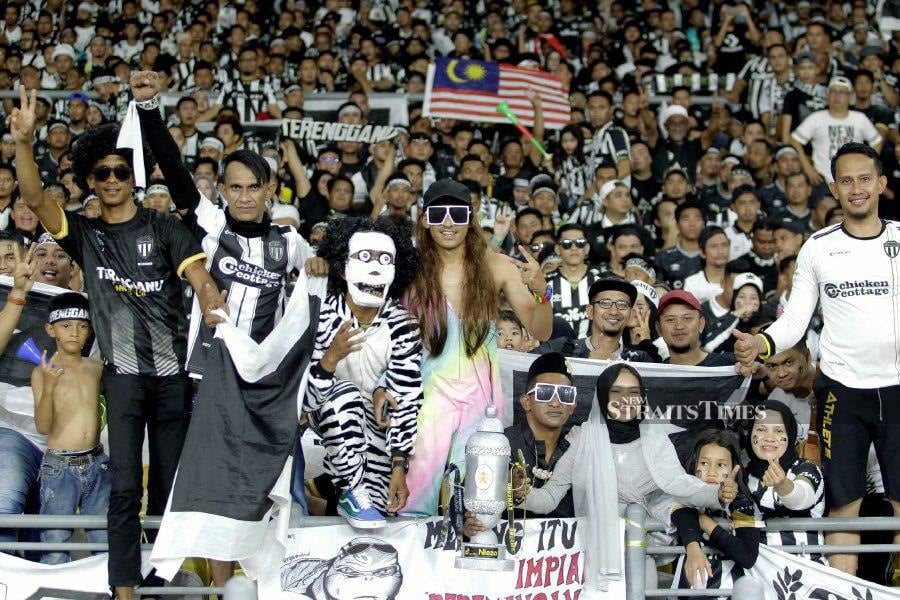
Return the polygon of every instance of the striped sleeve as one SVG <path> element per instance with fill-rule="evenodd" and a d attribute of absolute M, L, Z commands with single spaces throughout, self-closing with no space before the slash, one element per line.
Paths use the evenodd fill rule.
<path fill-rule="evenodd" d="M 320 361 L 336 335 L 341 322 L 340 316 L 334 308 L 333 303 L 328 301 L 334 297 L 329 295 L 325 302 L 321 306 L 319 318 L 319 323 L 313 352 L 310 363 L 309 382 L 304 399 L 304 404 L 303 408 L 305 412 L 313 412 L 318 410 L 323 406 L 327 392 L 332 388 L 335 382 L 333 373 L 329 373 L 320 366 Z"/>
<path fill-rule="evenodd" d="M 391 419 L 387 434 L 388 446 L 392 453 L 412 454 L 415 443 L 418 414 L 423 398 L 421 374 L 422 342 L 418 323 L 400 304 L 393 304 L 393 313 L 390 318 L 392 352 L 384 379 L 384 387 L 397 400 L 398 408 L 391 411 Z"/>

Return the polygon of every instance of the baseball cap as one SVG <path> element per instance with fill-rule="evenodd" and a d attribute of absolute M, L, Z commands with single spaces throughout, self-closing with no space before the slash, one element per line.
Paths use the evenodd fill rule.
<path fill-rule="evenodd" d="M 513 188 L 529 188 L 529 180 L 522 178 L 513 178 Z"/>
<path fill-rule="evenodd" d="M 784 229 L 796 235 L 801 233 L 801 235 L 806 233 L 804 226 L 800 223 L 795 221 L 789 220 L 784 220 L 776 222 L 776 229 Z"/>
<path fill-rule="evenodd" d="M 54 120 L 49 123 L 48 128 L 48 132 L 49 132 L 55 129 L 60 128 L 64 129 L 68 131 L 68 125 L 64 122 L 60 120 Z"/>
<path fill-rule="evenodd" d="M 691 293 L 684 290 L 675 290 L 667 293 L 659 300 L 659 313 L 662 314 L 665 309 L 670 305 L 675 304 L 684 304 L 699 312 L 701 309 L 700 301 Z"/>
<path fill-rule="evenodd" d="M 634 304 L 638 293 L 636 287 L 626 280 L 616 277 L 607 277 L 596 280 L 589 289 L 588 300 L 592 301 L 597 294 L 606 291 L 616 291 L 624 293 L 628 296 L 630 303 Z"/>
<path fill-rule="evenodd" d="M 447 178 L 435 182 L 428 188 L 423 197 L 423 209 L 427 209 L 429 206 L 437 204 L 449 204 L 456 205 L 471 206 L 470 193 L 469 188 L 457 181 Z"/>
<path fill-rule="evenodd" d="M 828 88 L 830 91 L 832 88 L 841 87 L 846 88 L 847 90 L 852 92 L 853 88 L 852 84 L 848 78 L 841 76 L 836 76 L 831 79 L 829 83 Z"/>
<path fill-rule="evenodd" d="M 731 165 L 732 167 L 740 164 L 741 163 L 740 159 L 736 156 L 729 154 L 722 159 L 722 163 L 725 165 Z"/>
<path fill-rule="evenodd" d="M 764 285 L 762 279 L 754 273 L 748 272 L 740 273 L 735 276 L 732 288 L 735 293 L 746 285 L 752 285 L 757 288 L 761 296 L 764 292 Z"/>
<path fill-rule="evenodd" d="M 866 45 L 860 50 L 859 55 L 860 59 L 864 58 L 868 56 L 881 56 L 883 50 L 879 47 L 874 45 Z"/>
<path fill-rule="evenodd" d="M 795 61 L 795 65 L 798 65 L 804 62 L 811 62 L 815 64 L 819 63 L 814 53 L 807 51 L 806 52 L 802 52 L 796 57 Z"/>

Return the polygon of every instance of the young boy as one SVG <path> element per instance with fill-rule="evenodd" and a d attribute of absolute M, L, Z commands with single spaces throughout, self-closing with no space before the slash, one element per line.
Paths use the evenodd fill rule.
<path fill-rule="evenodd" d="M 517 351 L 524 351 L 528 341 L 524 328 L 517 316 L 510 310 L 502 310 L 497 323 L 497 344 L 499 348 Z"/>
<path fill-rule="evenodd" d="M 82 351 L 92 331 L 87 298 L 77 293 L 71 292 L 58 295 L 50 301 L 47 334 L 56 341 L 57 350 L 48 362 L 45 351 L 40 365 L 32 371 L 32 386 L 35 402 L 35 422 L 37 431 L 48 436 L 48 447 L 41 466 L 41 514 L 73 515 L 78 510 L 81 514 L 106 515 L 110 489 L 109 460 L 99 442 L 100 430 L 99 398 L 102 361 L 82 357 Z M 71 530 L 53 529 L 41 531 L 41 541 L 45 543 L 67 542 L 71 537 Z M 41 563 L 58 564 L 70 561 L 68 552 L 50 551 L 43 555 Z M 108 537 L 105 529 L 85 531 L 90 543 L 105 543 Z"/>

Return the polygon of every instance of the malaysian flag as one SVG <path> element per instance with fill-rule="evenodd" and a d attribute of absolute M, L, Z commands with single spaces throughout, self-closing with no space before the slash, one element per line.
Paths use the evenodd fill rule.
<path fill-rule="evenodd" d="M 533 127 L 533 108 L 526 96 L 527 89 L 533 89 L 542 98 L 545 129 L 560 129 L 570 122 L 570 106 L 567 91 L 558 77 L 548 73 L 492 62 L 444 58 L 438 58 L 435 63 L 429 66 L 424 103 L 424 115 L 473 121 L 507 123 L 507 119 L 496 111 L 498 103 L 506 101 L 523 125 Z"/>

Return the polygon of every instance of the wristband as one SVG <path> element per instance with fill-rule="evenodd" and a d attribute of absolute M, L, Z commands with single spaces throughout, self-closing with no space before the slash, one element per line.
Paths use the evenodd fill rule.
<path fill-rule="evenodd" d="M 139 102 L 135 100 L 135 105 L 139 108 L 145 110 L 153 110 L 159 108 L 159 94 L 157 94 L 148 100 Z"/>
<path fill-rule="evenodd" d="M 536 302 L 540 304 L 545 304 L 549 303 L 552 297 L 552 284 L 548 283 L 544 292 L 540 294 L 536 291 L 532 291 L 533 296 Z"/>
<path fill-rule="evenodd" d="M 12 295 L 8 295 L 7 300 L 10 303 L 20 306 L 26 306 L 27 302 L 26 298 L 21 298 L 13 297 Z"/>
<path fill-rule="evenodd" d="M 763 353 L 759 353 L 759 357 L 765 360 L 771 357 L 773 353 L 772 343 L 770 342 L 770 338 L 763 334 L 759 333 L 755 336 L 762 340 L 766 349 Z"/>

